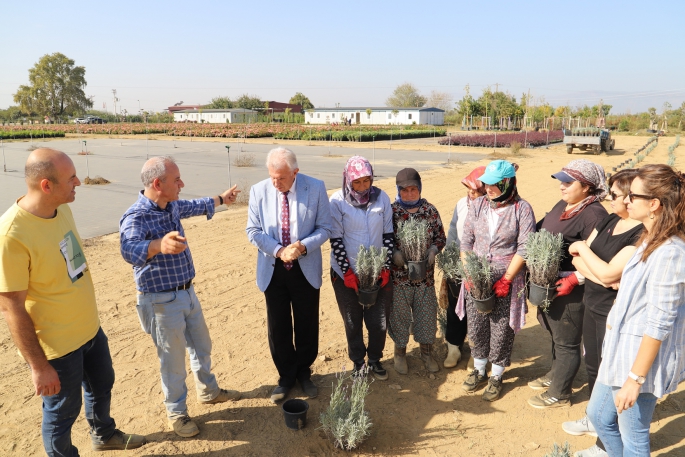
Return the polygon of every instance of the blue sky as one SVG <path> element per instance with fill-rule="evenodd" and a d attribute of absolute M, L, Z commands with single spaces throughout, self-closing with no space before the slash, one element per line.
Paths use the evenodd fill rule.
<path fill-rule="evenodd" d="M 11 2 L 4 0 L 0 6 L 0 109 L 13 104 L 12 96 L 20 84 L 28 83 L 28 70 L 45 54 L 60 52 L 86 67 L 87 95 L 94 95 L 95 109 L 113 110 L 111 89 L 117 89 L 120 105 L 132 112 L 142 109 L 159 111 L 182 100 L 185 104 L 206 103 L 214 96 L 225 95 L 234 98 L 246 92 L 268 100 L 287 101 L 297 91 L 305 93 L 316 106 L 380 106 L 399 83 L 412 82 L 426 95 L 432 90 L 451 93 L 455 101 L 462 97 L 467 82 L 477 97 L 487 84 L 510 92 L 518 98 L 526 91 L 555 105 L 594 105 L 602 98 L 614 107 L 612 112 L 641 111 L 653 105 L 659 111 L 666 100 L 676 107 L 685 101 L 684 1 L 669 0 L 656 3 L 625 1 L 526 2 L 396 1 L 241 1 L 134 1 Z"/>

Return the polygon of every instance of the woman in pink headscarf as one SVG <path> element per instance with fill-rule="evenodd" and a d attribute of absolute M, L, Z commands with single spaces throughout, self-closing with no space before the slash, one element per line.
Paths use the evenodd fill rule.
<path fill-rule="evenodd" d="M 392 303 L 393 285 L 390 279 L 390 266 L 394 244 L 394 237 L 390 199 L 385 192 L 373 186 L 373 170 L 368 160 L 360 156 L 354 156 L 348 160 L 343 173 L 343 188 L 331 195 L 330 202 L 333 229 L 331 235 L 331 280 L 345 328 L 348 344 L 348 354 L 354 365 L 354 372 L 358 373 L 366 362 L 370 370 L 377 379 L 386 380 L 388 375 L 381 362 L 387 331 L 387 322 Z M 359 282 L 357 275 L 357 256 L 360 246 L 367 248 L 374 246 L 379 249 L 386 247 L 388 252 L 384 266 L 378 279 L 379 289 L 376 304 L 367 308 L 361 306 L 357 295 Z M 368 333 L 368 345 L 364 344 L 363 331 L 364 323 Z M 368 356 L 368 362 L 364 359 Z"/>

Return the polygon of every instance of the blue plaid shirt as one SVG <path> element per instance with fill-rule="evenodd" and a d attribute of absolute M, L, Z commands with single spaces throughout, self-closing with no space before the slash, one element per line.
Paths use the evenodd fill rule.
<path fill-rule="evenodd" d="M 171 231 L 178 231 L 181 236 L 185 236 L 181 223 L 181 219 L 205 214 L 209 220 L 215 214 L 214 199 L 210 197 L 193 200 L 179 200 L 168 203 L 165 209 L 161 209 L 158 205 L 146 197 L 141 190 L 137 201 L 125 212 L 120 221 L 120 250 L 125 261 L 133 265 L 137 290 L 146 293 L 158 292 L 186 284 L 195 277 L 195 271 L 189 247 L 179 254 L 158 254 L 147 260 L 149 243 L 153 240 L 161 238 Z"/>

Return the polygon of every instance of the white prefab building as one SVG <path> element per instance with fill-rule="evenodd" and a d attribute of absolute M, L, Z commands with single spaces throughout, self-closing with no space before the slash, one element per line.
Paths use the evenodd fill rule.
<path fill-rule="evenodd" d="M 174 112 L 174 122 L 217 123 L 240 123 L 255 122 L 257 119 L 258 112 L 253 110 L 239 108 L 237 109 L 195 109 L 183 110 Z"/>
<path fill-rule="evenodd" d="M 315 108 L 308 110 L 305 114 L 305 123 L 316 124 L 327 124 L 336 123 L 343 124 L 349 121 L 353 124 L 372 124 L 376 125 L 385 124 L 395 124 L 408 125 L 417 124 L 440 125 L 444 125 L 444 110 L 436 108 L 418 108 L 368 107 L 339 107 L 337 108 Z"/>

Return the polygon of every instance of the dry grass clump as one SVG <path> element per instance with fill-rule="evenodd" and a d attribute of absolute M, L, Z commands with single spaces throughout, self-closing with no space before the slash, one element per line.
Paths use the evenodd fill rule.
<path fill-rule="evenodd" d="M 255 166 L 256 160 L 254 154 L 239 154 L 233 161 L 233 165 L 237 167 L 251 167 Z"/>
<path fill-rule="evenodd" d="M 95 178 L 86 177 L 83 182 L 84 184 L 89 185 L 103 185 L 108 184 L 111 182 L 110 181 L 100 176 L 96 176 Z"/>

